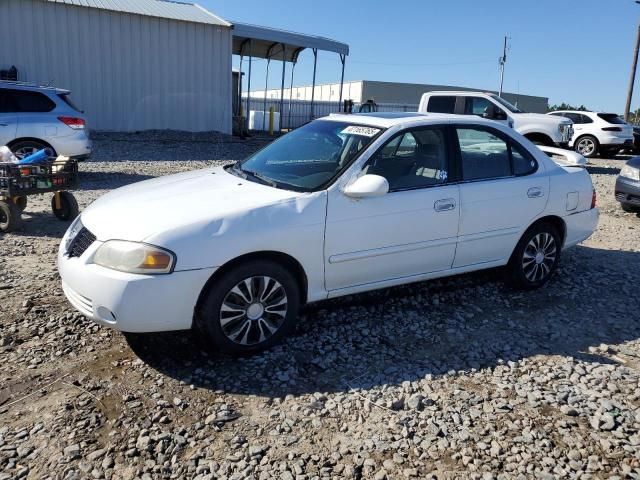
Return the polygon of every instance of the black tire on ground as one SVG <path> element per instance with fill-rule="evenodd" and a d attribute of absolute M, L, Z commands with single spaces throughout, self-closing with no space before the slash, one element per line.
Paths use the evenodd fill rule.
<path fill-rule="evenodd" d="M 539 223 L 526 231 L 518 243 L 506 268 L 507 281 L 516 288 L 528 290 L 538 288 L 545 284 L 551 277 L 555 271 L 559 262 L 561 253 L 561 237 L 556 227 L 550 223 Z"/>
<path fill-rule="evenodd" d="M 590 135 L 585 135 L 578 138 L 574 143 L 574 150 L 582 155 L 587 158 L 593 158 L 597 156 L 600 149 L 599 141 L 594 137 Z"/>
<path fill-rule="evenodd" d="M 74 196 L 69 192 L 64 191 L 60 193 L 60 209 L 56 208 L 56 197 L 54 193 L 51 203 L 53 214 L 61 221 L 67 221 L 74 220 L 78 216 L 79 212 L 78 204 Z"/>
<path fill-rule="evenodd" d="M 13 201 L 20 211 L 23 212 L 26 208 L 28 203 L 27 196 L 19 196 L 13 198 Z"/>
<path fill-rule="evenodd" d="M 19 141 L 10 145 L 10 148 L 16 157 L 21 158 L 42 149 L 47 148 L 51 150 L 54 156 L 56 156 L 56 153 L 53 148 L 49 145 L 41 141 L 33 140 L 22 140 L 24 141 Z"/>
<path fill-rule="evenodd" d="M 18 230 L 22 227 L 22 220 L 21 213 L 17 206 L 12 201 L 0 201 L 0 231 L 7 233 Z"/>
<path fill-rule="evenodd" d="M 240 355 L 252 354 L 266 349 L 277 343 L 294 328 L 300 305 L 300 287 L 294 275 L 287 269 L 275 262 L 266 260 L 260 260 L 241 264 L 225 273 L 209 285 L 194 321 L 195 329 L 202 333 L 207 348 Z"/>
<path fill-rule="evenodd" d="M 628 213 L 635 213 L 640 212 L 640 208 L 626 203 L 621 203 L 621 206 L 622 210 Z"/>

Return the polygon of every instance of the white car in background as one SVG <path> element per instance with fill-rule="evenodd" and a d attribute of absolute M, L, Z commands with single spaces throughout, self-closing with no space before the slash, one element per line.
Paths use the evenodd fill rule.
<path fill-rule="evenodd" d="M 567 119 L 553 119 L 545 114 L 531 113 L 524 112 L 504 99 L 492 93 L 488 93 L 468 91 L 434 91 L 423 94 L 418 111 L 425 113 L 444 113 L 464 115 L 473 115 L 502 123 L 511 127 L 535 144 L 554 147 L 566 148 L 573 133 L 572 122 Z"/>
<path fill-rule="evenodd" d="M 92 151 L 92 143 L 88 136 L 85 115 L 75 107 L 70 99 L 70 91 L 52 87 L 45 87 L 18 82 L 0 81 L 0 146 L 7 145 L 19 159 L 45 147 L 51 149 L 55 155 L 64 155 L 80 160 L 88 159 Z"/>
<path fill-rule="evenodd" d="M 70 302 L 83 314 L 101 324 L 127 332 L 149 332 L 196 328 L 215 348 L 234 353 L 245 353 L 267 348 L 292 330 L 301 304 L 387 287 L 505 265 L 511 284 L 527 289 L 543 286 L 555 271 L 562 250 L 588 238 L 597 226 L 598 214 L 590 174 L 582 167 L 562 167 L 525 138 L 506 126 L 474 117 L 410 113 L 377 113 L 364 115 L 333 115 L 310 123 L 287 134 L 245 160 L 232 165 L 177 174 L 141 182 L 112 191 L 91 204 L 69 228 L 62 240 L 57 258 L 63 289 Z"/>
<path fill-rule="evenodd" d="M 628 125 L 621 117 L 613 113 L 601 113 L 585 111 L 557 111 L 548 113 L 549 116 L 562 117 L 572 120 L 574 125 L 574 134 L 568 146 L 587 158 L 591 158 L 598 155 L 607 156 L 614 155 L 624 148 L 632 148 L 634 139 L 632 126 Z"/>

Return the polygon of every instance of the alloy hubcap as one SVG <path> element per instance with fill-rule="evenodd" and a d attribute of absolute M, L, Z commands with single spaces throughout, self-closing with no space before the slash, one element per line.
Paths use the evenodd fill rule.
<path fill-rule="evenodd" d="M 285 289 L 277 280 L 267 276 L 256 276 L 242 280 L 226 294 L 221 306 L 219 319 L 224 335 L 233 342 L 242 345 L 255 345 L 265 341 L 278 331 L 284 322 L 286 316 L 288 304 Z"/>
<path fill-rule="evenodd" d="M 584 139 L 580 141 L 578 145 L 578 149 L 579 153 L 584 154 L 590 154 L 594 151 L 595 147 L 595 145 L 592 140 L 586 139 Z"/>
<path fill-rule="evenodd" d="M 529 281 L 536 282 L 544 279 L 550 274 L 557 257 L 557 247 L 554 237 L 548 233 L 539 233 L 532 238 L 525 248 L 522 262 L 522 266 L 525 276 Z"/>
<path fill-rule="evenodd" d="M 14 156 L 19 159 L 21 159 L 30 155 L 37 152 L 37 148 L 33 147 L 24 147 L 19 149 L 14 152 Z"/>

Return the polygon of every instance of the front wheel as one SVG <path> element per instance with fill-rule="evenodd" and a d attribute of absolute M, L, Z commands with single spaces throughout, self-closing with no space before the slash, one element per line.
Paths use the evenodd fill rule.
<path fill-rule="evenodd" d="M 561 250 L 561 238 L 557 230 L 552 224 L 542 223 L 531 228 L 525 233 L 517 245 L 507 267 L 507 271 L 510 282 L 519 289 L 532 289 L 540 287 L 547 282 L 555 271 L 559 262 Z"/>
<path fill-rule="evenodd" d="M 622 210 L 628 213 L 635 213 L 640 212 L 640 208 L 634 206 L 626 203 L 621 203 L 621 206 Z"/>
<path fill-rule="evenodd" d="M 293 329 L 300 305 L 300 288 L 295 278 L 289 271 L 278 264 L 270 261 L 256 261 L 240 265 L 225 273 L 211 284 L 195 320 L 195 327 L 204 334 L 209 346 L 231 354 L 250 354 L 266 349 L 278 342 Z"/>

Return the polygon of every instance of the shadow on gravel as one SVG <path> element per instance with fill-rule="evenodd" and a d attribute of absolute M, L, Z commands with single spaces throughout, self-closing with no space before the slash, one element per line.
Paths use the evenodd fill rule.
<path fill-rule="evenodd" d="M 58 220 L 50 210 L 46 212 L 30 212 L 28 206 L 27 209 L 22 215 L 23 226 L 21 230 L 12 232 L 12 235 L 19 237 L 35 237 L 62 238 L 71 222 Z"/>
<path fill-rule="evenodd" d="M 76 190 L 82 190 L 86 191 L 97 190 L 112 190 L 127 185 L 156 177 L 149 175 L 134 173 L 130 173 L 116 172 L 112 173 L 106 172 L 82 171 L 79 177 L 79 184 Z"/>
<path fill-rule="evenodd" d="M 615 175 L 617 176 L 620 172 L 622 167 L 618 168 L 612 167 L 601 167 L 587 166 L 587 171 L 592 175 Z"/>
<path fill-rule="evenodd" d="M 561 355 L 589 362 L 610 363 L 610 359 L 590 352 L 588 347 L 626 342 L 640 337 L 640 324 L 637 320 L 640 303 L 636 291 L 640 278 L 640 269 L 630 267 L 640 264 L 640 253 L 596 249 L 580 246 L 566 252 L 559 272 L 545 288 L 531 292 L 514 291 L 502 284 L 500 270 L 494 270 L 388 289 L 310 305 L 304 311 L 295 333 L 282 344 L 267 352 L 252 357 L 236 358 L 204 351 L 190 332 L 128 336 L 129 343 L 135 354 L 157 371 L 200 388 L 272 397 L 315 392 L 343 392 L 353 388 L 373 388 L 457 372 L 485 368 L 538 355 Z"/>

